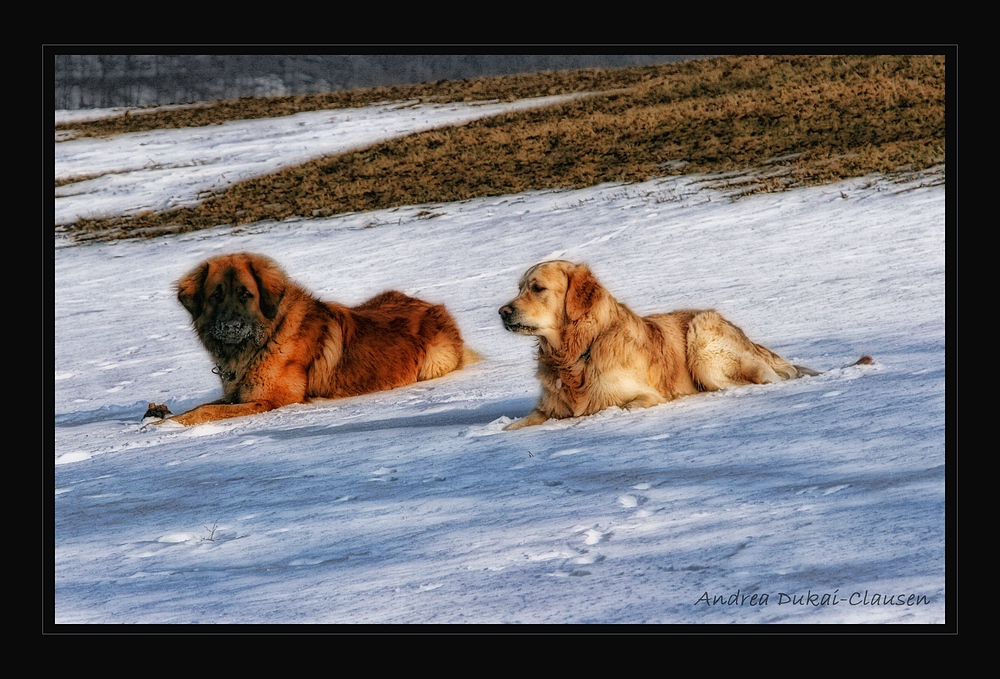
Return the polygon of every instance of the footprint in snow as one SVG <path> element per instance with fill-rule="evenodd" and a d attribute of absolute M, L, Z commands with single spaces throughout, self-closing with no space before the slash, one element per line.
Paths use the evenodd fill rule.
<path fill-rule="evenodd" d="M 550 574 L 556 577 L 577 577 L 591 575 L 592 571 L 579 568 L 583 566 L 587 566 L 601 563 L 606 559 L 605 555 L 595 553 L 586 547 L 578 546 L 568 543 L 567 547 L 578 554 L 564 561 L 560 569 Z M 584 544 L 589 547 L 608 540 L 612 533 L 608 531 L 602 531 L 597 528 L 582 530 Z"/>
<path fill-rule="evenodd" d="M 573 558 L 573 563 L 580 565 L 590 565 L 604 561 L 606 557 L 603 555 L 588 553 L 574 559 Z"/>
<path fill-rule="evenodd" d="M 588 545 L 595 545 L 609 540 L 613 533 L 610 531 L 602 531 L 596 528 L 583 530 L 584 543 Z"/>
<path fill-rule="evenodd" d="M 625 494 L 617 498 L 618 503 L 625 509 L 636 509 L 638 510 L 632 515 L 637 518 L 644 518 L 654 513 L 645 509 L 638 509 L 642 505 L 648 501 L 648 498 L 642 495 Z M 639 486 L 645 486 L 641 489 L 649 488 L 649 484 L 639 484 L 632 488 L 640 489 Z"/>
<path fill-rule="evenodd" d="M 398 470 L 394 468 L 390 468 L 383 466 L 372 472 L 374 478 L 370 479 L 370 481 L 396 481 L 398 477 L 391 475 Z"/>
<path fill-rule="evenodd" d="M 464 429 L 460 431 L 459 436 L 463 438 L 473 438 L 498 434 L 502 432 L 505 427 L 513 421 L 510 417 L 502 416 L 501 417 L 485 425 L 473 426 Z"/>

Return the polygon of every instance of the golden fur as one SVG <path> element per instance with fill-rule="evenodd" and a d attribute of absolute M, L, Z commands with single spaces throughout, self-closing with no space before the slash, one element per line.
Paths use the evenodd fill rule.
<path fill-rule="evenodd" d="M 273 260 L 257 254 L 241 253 L 210 258 L 182 278 L 177 285 L 178 300 L 190 312 L 196 333 L 214 360 L 223 385 L 223 398 L 170 419 L 186 425 L 258 413 L 316 398 L 337 398 L 385 390 L 441 376 L 477 358 L 463 343 L 458 327 L 445 308 L 391 290 L 353 308 L 319 300 L 290 280 Z"/>
<path fill-rule="evenodd" d="M 641 317 L 616 300 L 597 280 L 586 265 L 563 261 L 548 261 L 529 268 L 520 281 L 519 294 L 499 311 L 507 331 L 538 336 L 538 378 L 541 383 L 541 396 L 533 412 L 505 427 L 509 430 L 539 424 L 551 418 L 566 418 L 592 414 L 611 406 L 627 408 L 652 406 L 701 391 L 711 391 L 737 385 L 773 383 L 817 372 L 792 365 L 768 349 L 749 340 L 741 330 L 713 310 L 684 310 Z"/>

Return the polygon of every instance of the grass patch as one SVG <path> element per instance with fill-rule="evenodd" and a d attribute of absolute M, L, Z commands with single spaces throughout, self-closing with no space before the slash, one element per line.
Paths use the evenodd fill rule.
<path fill-rule="evenodd" d="M 81 137 L 100 137 L 131 132 L 206 126 L 230 121 L 280 117 L 303 112 L 359 107 L 385 102 L 444 103 L 491 100 L 512 101 L 524 98 L 604 90 L 628 86 L 649 77 L 648 69 L 638 68 L 620 69 L 590 69 L 507 76 L 500 76 L 389 87 L 368 88 L 317 94 L 275 97 L 246 97 L 236 100 L 215 102 L 184 107 L 152 108 L 148 111 L 134 110 L 120 116 L 92 121 L 63 123 L 55 126 L 60 141 Z"/>
<path fill-rule="evenodd" d="M 96 173 L 92 174 L 86 174 L 73 176 L 55 180 L 55 188 L 91 180 L 96 179 L 111 173 Z"/>
<path fill-rule="evenodd" d="M 605 182 L 633 182 L 676 174 L 753 172 L 743 183 L 747 193 L 830 182 L 870 174 L 924 169 L 942 163 L 945 157 L 945 57 L 932 55 L 886 55 L 828 56 L 730 56 L 644 68 L 547 73 L 315 95 L 225 102 L 213 106 L 128 116 L 133 122 L 147 116 L 161 119 L 160 127 L 177 127 L 212 110 L 232 116 L 238 109 L 263 118 L 310 109 L 301 106 L 362 105 L 376 101 L 418 99 L 422 101 L 508 99 L 574 92 L 597 92 L 557 106 L 512 113 L 388 141 L 355 152 L 323 158 L 231 186 L 193 207 L 129 217 L 82 220 L 66 228 L 71 232 L 114 238 L 196 230 L 216 225 L 322 216 L 547 189 L 583 187 Z"/>

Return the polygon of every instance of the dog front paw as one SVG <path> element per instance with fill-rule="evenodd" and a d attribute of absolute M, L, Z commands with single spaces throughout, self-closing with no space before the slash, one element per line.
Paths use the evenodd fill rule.
<path fill-rule="evenodd" d="M 150 402 L 146 411 L 142 419 L 144 420 L 151 417 L 160 419 L 164 419 L 172 414 L 171 412 L 165 404 L 157 404 Z"/>

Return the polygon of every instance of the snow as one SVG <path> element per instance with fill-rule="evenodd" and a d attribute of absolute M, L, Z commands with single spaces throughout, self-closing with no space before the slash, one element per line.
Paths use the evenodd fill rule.
<path fill-rule="evenodd" d="M 79 219 L 195 205 L 200 197 L 233 183 L 274 172 L 285 166 L 299 164 L 316 157 L 366 147 L 387 139 L 503 113 L 566 101 L 576 94 L 523 100 L 509 103 L 488 102 L 415 106 L 414 102 L 390 103 L 378 106 L 308 112 L 281 118 L 233 121 L 214 126 L 79 139 L 70 144 L 60 143 L 55 146 L 56 180 L 98 174 L 97 178 L 56 188 L 55 224 L 69 224 Z M 281 148 L 281 156 L 275 155 L 275 148 Z"/>
<path fill-rule="evenodd" d="M 104 623 L 612 623 L 926 623 L 945 624 L 945 186 L 933 173 L 895 181 L 880 176 L 737 199 L 692 177 L 524 194 L 306 220 L 227 227 L 149 240 L 75 246 L 59 235 L 55 242 L 54 621 L 60 625 Z M 440 379 L 373 395 L 290 406 L 273 412 L 186 428 L 171 424 L 143 428 L 140 420 L 148 402 L 166 403 L 175 414 L 220 396 L 220 384 L 173 291 L 178 278 L 208 256 L 242 250 L 272 255 L 294 279 L 322 298 L 353 304 L 391 287 L 449 306 L 469 344 L 487 360 Z M 504 332 L 497 313 L 528 266 L 551 257 L 586 261 L 614 295 L 642 314 L 685 307 L 716 308 L 756 339 L 797 364 L 828 371 L 818 377 L 699 395 L 645 410 L 613 410 L 504 433 L 503 425 L 528 413 L 536 397 L 533 339 Z M 493 113 L 496 106 L 381 106 L 56 144 L 56 176 L 116 172 L 57 192 L 56 218 L 161 209 L 245 176 L 418 129 Z M 867 352 L 875 363 L 843 368 Z"/>

